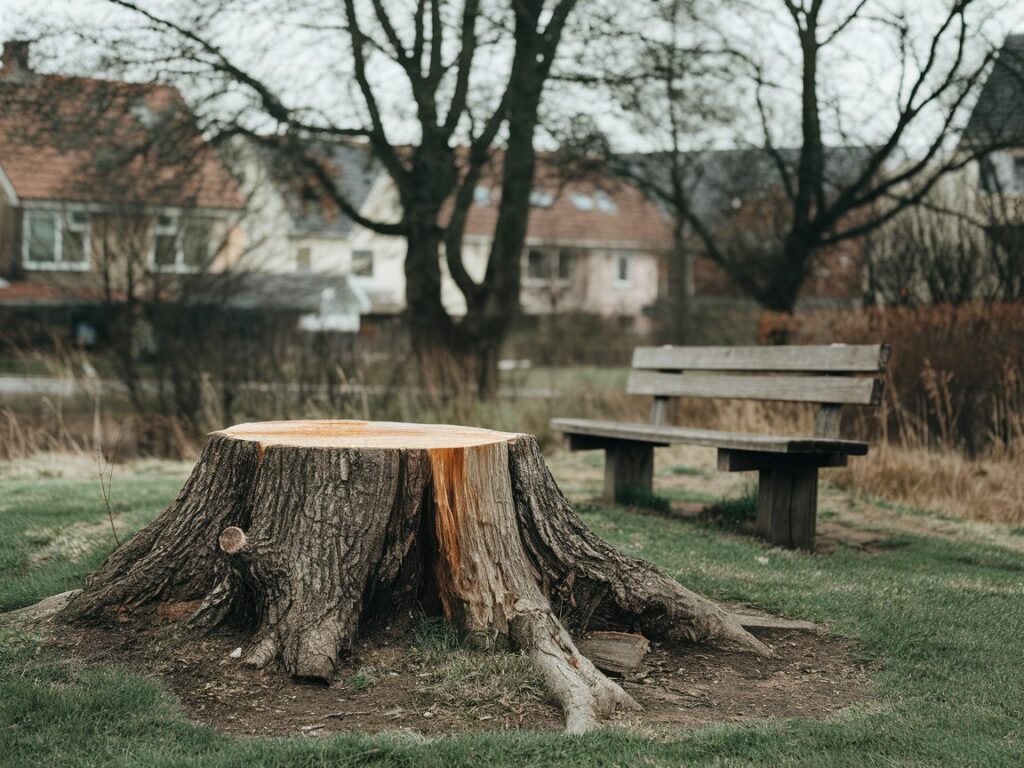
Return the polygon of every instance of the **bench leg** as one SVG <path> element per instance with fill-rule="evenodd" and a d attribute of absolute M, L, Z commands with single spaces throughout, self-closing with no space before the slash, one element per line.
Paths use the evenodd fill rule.
<path fill-rule="evenodd" d="M 760 470 L 759 479 L 756 528 L 758 535 L 774 545 L 791 549 L 813 550 L 814 546 L 817 508 L 818 468 L 813 460 L 794 458 L 778 459 Z"/>
<path fill-rule="evenodd" d="M 631 493 L 652 493 L 653 485 L 654 448 L 652 444 L 635 442 L 619 442 L 606 447 L 604 486 L 604 498 L 609 501 L 620 502 L 628 500 Z"/>

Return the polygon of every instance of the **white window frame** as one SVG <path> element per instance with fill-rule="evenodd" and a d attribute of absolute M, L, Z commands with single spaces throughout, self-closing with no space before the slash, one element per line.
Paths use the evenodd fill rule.
<path fill-rule="evenodd" d="M 633 286 L 634 256 L 632 252 L 625 251 L 615 252 L 613 264 L 613 283 L 616 288 L 627 288 Z M 626 279 L 620 278 L 620 266 L 624 260 L 626 264 Z"/>
<path fill-rule="evenodd" d="M 492 191 L 490 187 L 485 185 L 478 185 L 474 187 L 473 201 L 476 206 L 481 207 L 486 207 L 491 205 L 492 201 Z"/>
<path fill-rule="evenodd" d="M 184 239 L 184 229 L 188 222 L 184 221 L 180 211 L 158 211 L 153 221 L 153 235 L 149 258 L 152 271 L 168 274 L 190 274 L 197 273 L 207 267 L 212 254 L 208 252 L 205 258 L 205 263 L 200 265 L 187 264 L 185 260 Z M 175 246 L 175 264 L 158 264 L 156 259 L 157 251 L 157 238 L 161 235 L 173 235 Z M 160 217 L 170 218 L 171 223 L 164 225 L 160 224 Z M 204 217 L 193 217 L 197 219 L 204 218 L 210 223 L 212 232 L 213 219 Z"/>
<path fill-rule="evenodd" d="M 26 270 L 39 271 L 83 272 L 90 271 L 92 265 L 91 242 L 91 221 L 85 208 L 73 207 L 56 209 L 42 208 L 25 208 L 22 217 L 22 264 Z M 54 260 L 47 262 L 34 261 L 30 259 L 30 218 L 35 216 L 48 216 L 53 219 L 55 230 L 55 245 Z M 63 237 L 65 228 L 83 233 L 83 258 L 79 261 L 64 261 Z M 74 223 L 69 214 L 82 212 L 86 214 L 85 223 Z"/>
<path fill-rule="evenodd" d="M 570 199 L 574 207 L 579 211 L 588 212 L 595 210 L 596 204 L 594 197 L 589 194 L 581 192 L 571 192 Z"/>
<path fill-rule="evenodd" d="M 554 203 L 554 194 L 548 190 L 535 188 L 531 190 L 529 197 L 529 203 L 531 207 L 544 208 L 551 208 Z"/>

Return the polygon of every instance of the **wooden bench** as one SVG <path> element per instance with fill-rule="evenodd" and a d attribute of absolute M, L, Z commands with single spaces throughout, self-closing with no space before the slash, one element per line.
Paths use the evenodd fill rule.
<path fill-rule="evenodd" d="M 864 442 L 840 439 L 840 421 L 842 405 L 878 406 L 881 398 L 883 373 L 889 354 L 888 344 L 869 345 L 726 347 L 638 347 L 634 352 L 627 393 L 654 396 L 650 424 L 563 418 L 552 419 L 552 428 L 568 436 L 570 450 L 606 450 L 604 492 L 608 500 L 625 501 L 652 490 L 654 448 L 676 443 L 717 448 L 719 471 L 759 471 L 756 526 L 758 534 L 775 545 L 791 548 L 813 549 L 816 523 L 818 468 L 846 466 L 848 456 L 866 455 L 869 446 Z M 813 403 L 818 406 L 815 436 L 790 436 L 741 433 L 665 425 L 668 404 L 674 396 Z"/>

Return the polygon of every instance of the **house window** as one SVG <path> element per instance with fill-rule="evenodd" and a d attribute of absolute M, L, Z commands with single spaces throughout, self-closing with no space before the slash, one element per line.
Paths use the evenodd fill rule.
<path fill-rule="evenodd" d="M 491 191 L 490 187 L 484 186 L 476 186 L 474 189 L 474 201 L 477 206 L 484 207 L 490 205 L 491 201 Z"/>
<path fill-rule="evenodd" d="M 209 220 L 201 219 L 193 219 L 186 222 L 182 230 L 181 261 L 185 268 L 190 270 L 204 267 L 210 258 L 212 235 L 212 225 Z"/>
<path fill-rule="evenodd" d="M 309 271 L 311 267 L 311 249 L 307 247 L 298 248 L 296 255 L 296 269 L 299 271 Z"/>
<path fill-rule="evenodd" d="M 997 191 L 998 185 L 996 182 L 996 177 L 995 168 L 991 158 L 986 156 L 979 159 L 979 180 L 982 191 L 991 193 Z"/>
<path fill-rule="evenodd" d="M 23 260 L 27 269 L 74 270 L 87 270 L 89 266 L 89 217 L 84 211 L 73 211 L 65 215 L 57 211 L 26 211 L 24 219 Z"/>
<path fill-rule="evenodd" d="M 585 211 L 593 210 L 595 205 L 594 200 L 591 196 L 581 193 L 571 193 L 571 200 L 573 204 L 578 210 Z"/>
<path fill-rule="evenodd" d="M 543 208 L 548 208 L 552 206 L 554 201 L 554 197 L 552 193 L 548 191 L 539 189 L 533 189 L 530 194 L 529 201 L 531 206 Z"/>
<path fill-rule="evenodd" d="M 41 264 L 53 264 L 59 261 L 59 251 L 60 247 L 58 221 L 56 215 L 48 212 L 28 212 L 26 216 L 27 265 Z"/>
<path fill-rule="evenodd" d="M 556 268 L 555 272 L 558 280 L 567 281 L 571 278 L 574 254 L 571 250 L 562 249 L 557 252 L 556 257 Z"/>
<path fill-rule="evenodd" d="M 155 221 L 153 263 L 156 270 L 170 272 L 193 272 L 205 267 L 211 256 L 212 222 L 206 219 L 191 219 L 181 222 L 177 216 L 169 214 L 160 214 Z"/>
<path fill-rule="evenodd" d="M 615 271 L 615 283 L 617 287 L 627 287 L 631 285 L 632 281 L 632 254 L 628 253 L 620 253 L 616 255 L 614 267 Z"/>
<path fill-rule="evenodd" d="M 606 213 L 615 213 L 618 209 L 616 204 L 609 195 L 603 192 L 599 192 L 595 194 L 594 198 L 597 209 Z"/>
<path fill-rule="evenodd" d="M 1014 181 L 1016 190 L 1024 192 L 1024 157 L 1014 157 Z"/>
<path fill-rule="evenodd" d="M 352 274 L 359 277 L 373 277 L 374 273 L 374 262 L 372 250 L 354 250 L 352 256 Z"/>
<path fill-rule="evenodd" d="M 527 277 L 534 280 L 544 280 L 550 277 L 548 255 L 541 250 L 532 248 L 528 250 L 527 259 Z"/>
<path fill-rule="evenodd" d="M 575 254 L 571 249 L 553 249 L 529 248 L 526 255 L 526 275 L 528 279 L 537 282 L 557 281 L 565 282 L 571 279 Z"/>
<path fill-rule="evenodd" d="M 177 263 L 177 252 L 178 232 L 177 221 L 175 217 L 161 214 L 156 218 L 154 264 L 158 269 L 163 268 L 172 269 Z"/>

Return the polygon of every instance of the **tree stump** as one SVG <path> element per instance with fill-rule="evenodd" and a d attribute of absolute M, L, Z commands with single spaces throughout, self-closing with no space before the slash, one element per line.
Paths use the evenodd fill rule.
<path fill-rule="evenodd" d="M 686 589 L 648 563 L 624 555 L 586 529 L 556 485 L 533 436 L 454 426 L 340 421 L 295 421 L 242 424 L 210 435 L 191 474 L 175 501 L 157 519 L 114 552 L 59 615 L 68 622 L 185 618 L 200 630 L 235 621 L 252 633 L 242 660 L 258 667 L 277 662 L 292 676 L 329 681 L 355 637 L 408 622 L 415 608 L 438 611 L 467 636 L 484 645 L 517 648 L 529 655 L 565 712 L 567 732 L 587 732 L 616 707 L 636 708 L 634 700 L 579 652 L 571 636 L 590 630 L 638 631 L 648 638 L 730 642 L 769 656 L 769 650 L 745 631 L 734 616 Z"/>

